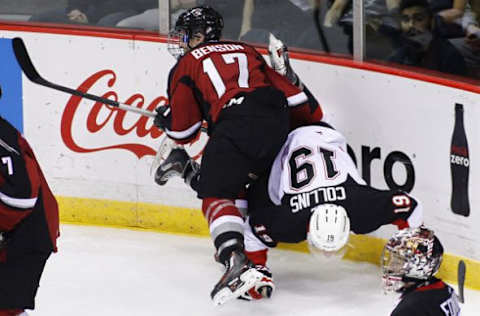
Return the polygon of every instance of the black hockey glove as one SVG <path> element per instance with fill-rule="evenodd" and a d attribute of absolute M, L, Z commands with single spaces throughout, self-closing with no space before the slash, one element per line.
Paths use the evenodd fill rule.
<path fill-rule="evenodd" d="M 162 130 L 164 130 L 168 127 L 170 126 L 171 120 L 171 110 L 169 106 L 160 106 L 156 108 L 156 116 L 154 119 L 154 125 L 158 128 Z"/>

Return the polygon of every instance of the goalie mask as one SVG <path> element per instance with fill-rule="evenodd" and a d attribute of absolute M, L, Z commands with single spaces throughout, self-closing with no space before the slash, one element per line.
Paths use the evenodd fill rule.
<path fill-rule="evenodd" d="M 224 24 L 222 16 L 212 8 L 208 7 L 195 7 L 186 11 L 179 16 L 176 22 L 174 30 L 169 33 L 168 46 L 168 50 L 173 57 L 178 58 L 190 50 L 194 48 L 189 45 L 190 41 L 196 34 L 200 33 L 205 37 L 203 42 L 214 41 L 218 41 L 220 38 Z"/>
<path fill-rule="evenodd" d="M 430 279 L 438 270 L 442 261 L 443 251 L 443 247 L 433 231 L 423 227 L 413 228 L 409 228 L 398 231 L 392 236 L 385 246 L 383 252 L 381 260 L 381 265 L 383 274 L 382 279 L 385 292 L 400 292 L 404 290 L 406 283 L 411 282 L 416 283 Z"/>
<path fill-rule="evenodd" d="M 313 255 L 321 255 L 324 257 L 343 257 L 343 256 L 347 249 L 347 243 L 349 238 L 350 228 L 350 221 L 345 209 L 342 206 L 333 204 L 324 204 L 313 208 L 309 223 L 309 230 L 307 234 L 307 239 L 310 251 Z"/>

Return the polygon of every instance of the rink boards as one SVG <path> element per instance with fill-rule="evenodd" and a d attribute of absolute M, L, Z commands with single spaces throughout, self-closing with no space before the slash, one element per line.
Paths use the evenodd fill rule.
<path fill-rule="evenodd" d="M 166 102 L 166 78 L 174 60 L 168 53 L 162 39 L 120 34 L 109 35 L 84 32 L 76 35 L 0 29 L 0 50 L 9 67 L 1 66 L 0 83 L 4 88 L 4 101 L 0 112 L 20 128 L 32 145 L 49 182 L 61 205 L 61 217 L 64 222 L 133 227 L 180 233 L 207 235 L 208 229 L 200 210 L 200 203 L 192 192 L 178 179 L 161 188 L 155 184 L 150 169 L 157 148 L 164 135 L 152 126 L 152 120 L 130 113 L 120 112 L 99 104 L 33 84 L 22 75 L 8 51 L 8 39 L 19 36 L 23 38 L 35 65 L 42 76 L 53 82 L 150 110 Z M 467 286 L 480 288 L 479 264 L 480 254 L 480 225 L 479 197 L 475 194 L 480 184 L 480 171 L 476 166 L 476 159 L 480 146 L 476 124 L 480 119 L 480 93 L 471 86 L 461 86 L 431 77 L 416 78 L 409 72 L 390 74 L 387 68 L 373 65 L 360 65 L 347 61 L 293 54 L 292 65 L 322 105 L 328 120 L 347 137 L 360 172 L 367 182 L 378 188 L 402 188 L 422 201 L 425 212 L 425 223 L 436 231 L 448 252 L 442 267 L 442 275 L 449 280 L 455 280 L 456 264 L 460 256 L 468 262 Z M 450 202 L 452 192 L 451 165 L 451 144 L 455 118 L 455 103 L 463 104 L 465 130 L 468 141 L 469 192 L 470 213 L 468 217 L 453 213 Z M 355 248 L 347 255 L 350 259 L 377 262 L 384 238 L 388 238 L 394 227 L 386 227 L 369 236 L 352 237 Z M 187 150 L 194 156 L 200 153 L 206 137 L 202 137 Z M 305 244 L 283 247 L 306 251 Z"/>

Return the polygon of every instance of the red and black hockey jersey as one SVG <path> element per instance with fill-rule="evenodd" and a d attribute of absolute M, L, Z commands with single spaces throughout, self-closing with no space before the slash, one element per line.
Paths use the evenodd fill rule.
<path fill-rule="evenodd" d="M 6 232 L 7 242 L 6 249 L 0 250 L 0 262 L 24 251 L 29 252 L 33 251 L 49 253 L 56 250 L 56 240 L 59 235 L 59 219 L 57 202 L 48 185 L 33 152 L 25 138 L 11 125 L 7 121 L 0 117 L 0 231 Z"/>
<path fill-rule="evenodd" d="M 434 278 L 427 283 L 406 292 L 402 296 L 399 303 L 393 311 L 391 316 L 456 316 L 460 315 L 460 309 L 457 297 L 452 288 L 439 279 Z"/>
<path fill-rule="evenodd" d="M 166 134 L 180 143 L 186 143 L 193 139 L 200 129 L 203 120 L 207 121 L 210 128 L 214 125 L 218 118 L 222 108 L 227 107 L 234 97 L 240 93 L 246 93 L 251 92 L 258 88 L 270 86 L 282 91 L 291 107 L 297 106 L 306 103 L 308 99 L 306 94 L 268 66 L 263 57 L 252 47 L 240 42 L 208 42 L 200 45 L 181 58 L 169 74 L 168 93 L 171 110 L 171 123 L 166 128 Z M 321 118 L 321 109 L 316 118 Z"/>

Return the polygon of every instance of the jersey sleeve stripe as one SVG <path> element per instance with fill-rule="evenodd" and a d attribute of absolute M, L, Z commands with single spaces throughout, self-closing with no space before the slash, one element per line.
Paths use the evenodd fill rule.
<path fill-rule="evenodd" d="M 37 199 L 37 197 L 33 198 L 14 198 L 7 195 L 1 192 L 0 193 L 0 200 L 5 204 L 8 206 L 18 208 L 25 209 L 29 209 L 34 207 L 36 203 Z"/>
<path fill-rule="evenodd" d="M 20 155 L 19 152 L 12 147 L 10 146 L 0 138 L 0 146 L 1 146 L 8 151 L 12 153 L 14 153 L 18 155 Z"/>
<path fill-rule="evenodd" d="M 166 129 L 165 131 L 168 136 L 175 139 L 179 140 L 186 139 L 196 134 L 200 128 L 202 123 L 199 121 L 187 129 L 182 131 L 173 131 Z"/>
<path fill-rule="evenodd" d="M 408 218 L 407 221 L 409 225 L 409 227 L 418 227 L 422 225 L 424 216 L 423 208 L 422 204 L 418 201 L 417 200 L 417 204 L 415 208 Z"/>
<path fill-rule="evenodd" d="M 294 95 L 287 98 L 288 104 L 289 106 L 293 107 L 304 103 L 308 101 L 308 97 L 307 96 L 304 92 L 300 92 L 300 93 Z"/>

